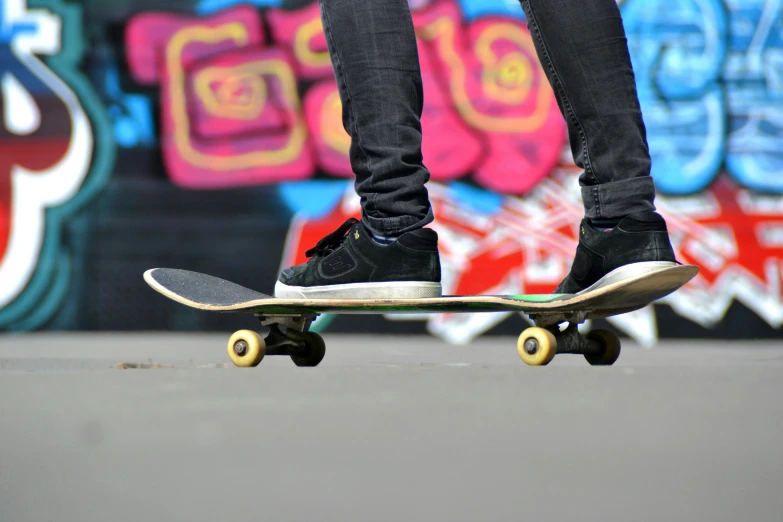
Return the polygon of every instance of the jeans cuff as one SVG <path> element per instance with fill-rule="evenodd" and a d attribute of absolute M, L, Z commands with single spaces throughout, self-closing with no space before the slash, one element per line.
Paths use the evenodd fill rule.
<path fill-rule="evenodd" d="M 363 224 L 374 234 L 381 236 L 390 236 L 394 237 L 399 236 L 406 232 L 420 228 L 430 223 L 434 220 L 434 214 L 430 206 L 426 215 L 423 219 L 413 216 L 401 216 L 380 218 L 369 216 L 363 212 L 362 220 Z"/>
<path fill-rule="evenodd" d="M 634 213 L 646 211 L 655 211 L 654 201 L 655 195 L 655 187 L 653 179 L 650 175 L 618 181 L 605 183 L 597 185 L 580 187 L 585 210 L 585 218 L 610 219 L 621 218 Z"/>

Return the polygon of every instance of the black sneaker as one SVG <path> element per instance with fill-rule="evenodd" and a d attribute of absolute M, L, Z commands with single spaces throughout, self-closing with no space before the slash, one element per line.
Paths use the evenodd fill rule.
<path fill-rule="evenodd" d="M 441 296 L 441 274 L 437 242 L 438 238 L 436 231 L 424 228 L 405 233 L 391 244 L 383 245 L 375 241 L 370 233 L 360 221 L 351 218 L 339 228 L 319 241 L 316 246 L 307 252 L 308 262 L 285 269 L 281 273 L 275 287 L 275 297 L 319 299 L 343 298 L 354 299 L 379 299 L 400 298 L 409 299 Z"/>
<path fill-rule="evenodd" d="M 592 225 L 587 218 L 583 220 L 580 227 L 580 239 L 570 273 L 558 286 L 554 293 L 576 293 L 592 290 L 660 268 L 677 265 L 665 221 L 657 212 L 648 211 L 630 215 L 621 220 L 616 227 L 609 229 Z"/>

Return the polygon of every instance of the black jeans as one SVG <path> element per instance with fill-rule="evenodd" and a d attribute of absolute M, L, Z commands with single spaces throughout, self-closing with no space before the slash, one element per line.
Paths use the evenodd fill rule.
<path fill-rule="evenodd" d="M 434 220 L 425 185 L 430 175 L 423 163 L 421 118 L 424 96 L 413 23 L 407 0 L 320 0 L 321 16 L 343 106 L 343 124 L 351 139 L 350 158 L 363 211 L 363 221 L 375 234 L 394 235 L 422 226 Z M 579 179 L 587 218 L 618 218 L 639 211 L 654 210 L 655 187 L 650 174 L 650 157 L 623 25 L 615 0 L 521 0 L 542 68 L 546 73 L 567 124 L 573 160 L 584 171 Z"/>

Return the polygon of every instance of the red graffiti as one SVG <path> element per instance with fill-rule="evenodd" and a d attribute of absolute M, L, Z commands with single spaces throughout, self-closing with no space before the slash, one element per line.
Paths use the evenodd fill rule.
<path fill-rule="evenodd" d="M 459 295 L 551 293 L 569 270 L 577 246 L 578 228 L 583 212 L 575 167 L 568 167 L 543 180 L 532 193 L 523 197 L 506 196 L 495 210 L 486 213 L 472 206 L 471 200 L 438 183 L 430 184 L 430 196 L 436 221 L 430 226 L 438 232 L 444 294 Z M 741 302 L 774 328 L 783 322 L 783 200 L 773 195 L 761 195 L 740 188 L 723 175 L 712 187 L 698 196 L 684 200 L 662 196 L 656 199 L 658 210 L 666 219 L 677 258 L 682 263 L 698 265 L 701 270 L 698 276 L 681 290 L 660 301 L 682 316 L 705 326 L 714 324 L 722 319 L 735 300 Z M 348 186 L 345 197 L 327 216 L 316 219 L 294 216 L 282 264 L 288 266 L 306 261 L 304 252 L 349 217 L 360 217 L 359 201 Z M 428 317 L 430 330 L 458 343 L 481 334 L 498 321 L 480 313 L 472 317 L 445 314 Z M 655 316 L 643 312 L 613 318 L 614 324 L 643 343 L 654 342 Z"/>
<path fill-rule="evenodd" d="M 14 205 L 34 205 L 33 201 L 15 200 L 11 174 L 17 168 L 33 174 L 45 171 L 57 165 L 68 151 L 72 134 L 71 117 L 66 105 L 41 79 L 30 72 L 14 54 L 0 51 L 0 58 L 7 70 L 7 74 L 12 74 L 18 85 L 14 92 L 23 90 L 28 94 L 18 99 L 8 99 L 0 94 L 0 112 L 6 115 L 5 124 L 0 126 L 0 261 L 4 258 L 8 248 L 13 223 Z M 31 111 L 37 112 L 38 118 L 24 117 Z M 14 109 L 5 105 L 14 105 Z"/>

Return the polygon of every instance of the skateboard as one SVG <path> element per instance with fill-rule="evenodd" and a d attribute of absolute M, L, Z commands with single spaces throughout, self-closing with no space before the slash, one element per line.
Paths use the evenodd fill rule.
<path fill-rule="evenodd" d="M 511 311 L 526 313 L 535 325 L 523 331 L 517 342 L 517 352 L 525 363 L 532 366 L 546 366 L 558 353 L 582 354 L 591 365 L 612 365 L 620 355 L 620 340 L 613 331 L 596 329 L 582 335 L 576 327 L 587 319 L 604 318 L 637 310 L 675 291 L 696 276 L 699 267 L 688 265 L 672 265 L 663 267 L 654 266 L 643 273 L 576 294 L 480 295 L 411 299 L 290 299 L 276 298 L 210 275 L 178 269 L 156 268 L 144 272 L 144 280 L 157 292 L 186 306 L 207 311 L 254 314 L 269 331 L 264 339 L 253 330 L 239 330 L 228 339 L 227 352 L 232 362 L 239 367 L 256 367 L 266 355 L 289 355 L 297 366 L 317 366 L 325 356 L 325 342 L 319 334 L 309 328 L 319 314 L 464 313 Z"/>

